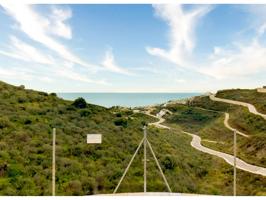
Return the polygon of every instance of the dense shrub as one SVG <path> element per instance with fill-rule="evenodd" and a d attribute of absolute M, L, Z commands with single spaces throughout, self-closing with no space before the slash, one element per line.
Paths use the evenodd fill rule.
<path fill-rule="evenodd" d="M 3 177 L 5 174 L 7 170 L 7 163 L 2 161 L 0 163 L 0 177 Z"/>
<path fill-rule="evenodd" d="M 27 99 L 26 97 L 18 97 L 18 103 L 24 103 L 28 100 Z"/>
<path fill-rule="evenodd" d="M 24 124 L 27 125 L 32 123 L 32 120 L 30 119 L 25 119 Z"/>
<path fill-rule="evenodd" d="M 80 194 L 82 190 L 82 185 L 79 180 L 73 180 L 75 181 L 70 181 L 67 186 L 66 189 L 66 193 L 69 195 L 80 195 Z"/>
<path fill-rule="evenodd" d="M 165 169 L 169 170 L 173 170 L 176 166 L 176 164 L 173 158 L 171 158 L 173 157 L 169 155 L 167 156 L 166 156 L 162 162 L 162 166 L 163 165 Z"/>
<path fill-rule="evenodd" d="M 82 110 L 80 113 L 81 118 L 82 117 L 86 117 L 90 115 L 92 113 L 88 110 Z"/>
<path fill-rule="evenodd" d="M 25 86 L 24 85 L 20 85 L 19 87 L 18 85 L 18 89 L 23 90 L 25 89 Z"/>
<path fill-rule="evenodd" d="M 121 126 L 125 128 L 126 126 L 127 128 L 128 123 L 127 119 L 123 118 L 120 118 L 116 120 L 115 119 L 114 124 L 117 126 Z"/>
<path fill-rule="evenodd" d="M 14 177 L 20 175 L 22 175 L 23 171 L 23 167 L 20 165 L 12 164 L 14 165 L 10 165 L 7 169 L 7 172 L 9 177 Z"/>
<path fill-rule="evenodd" d="M 50 93 L 51 96 L 57 97 L 57 94 L 55 93 Z"/>
<path fill-rule="evenodd" d="M 10 122 L 8 118 L 4 116 L 2 117 L 0 117 L 0 129 L 2 129 L 10 126 Z"/>
<path fill-rule="evenodd" d="M 72 105 L 76 107 L 76 108 L 80 108 L 80 109 L 88 107 L 87 106 L 87 104 L 84 98 L 80 97 L 78 98 L 74 101 Z"/>
<path fill-rule="evenodd" d="M 116 113 L 116 117 L 122 117 L 122 114 L 120 113 Z"/>

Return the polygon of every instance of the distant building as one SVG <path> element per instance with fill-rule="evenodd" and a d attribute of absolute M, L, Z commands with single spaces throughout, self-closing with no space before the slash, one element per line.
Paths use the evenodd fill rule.
<path fill-rule="evenodd" d="M 264 89 L 266 89 L 266 86 L 263 86 Z"/>

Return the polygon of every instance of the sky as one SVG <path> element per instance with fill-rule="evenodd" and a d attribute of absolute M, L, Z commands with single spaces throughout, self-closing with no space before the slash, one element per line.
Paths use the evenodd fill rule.
<path fill-rule="evenodd" d="M 24 85 L 28 88 L 50 92 L 205 92 L 231 88 L 255 88 L 266 85 L 266 5 L 194 5 L 167 4 L 153 5 L 88 5 L 39 5 L 11 4 L 5 3 L 0 6 L 0 80 L 16 85 Z"/>

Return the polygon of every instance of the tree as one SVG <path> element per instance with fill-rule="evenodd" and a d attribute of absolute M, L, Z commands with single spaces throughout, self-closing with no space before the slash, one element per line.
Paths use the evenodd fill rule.
<path fill-rule="evenodd" d="M 87 106 L 87 104 L 84 98 L 80 97 L 78 98 L 74 101 L 72 105 L 75 106 L 75 107 L 80 109 L 88 107 Z"/>

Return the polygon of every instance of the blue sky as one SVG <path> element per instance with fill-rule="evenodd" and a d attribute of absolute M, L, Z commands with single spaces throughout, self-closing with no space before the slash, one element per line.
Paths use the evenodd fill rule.
<path fill-rule="evenodd" d="M 0 80 L 17 85 L 24 85 L 29 88 L 51 92 L 203 92 L 229 88 L 255 88 L 266 84 L 266 5 L 180 5 L 176 4 L 144 5 L 17 5 L 3 4 L 0 8 Z"/>

